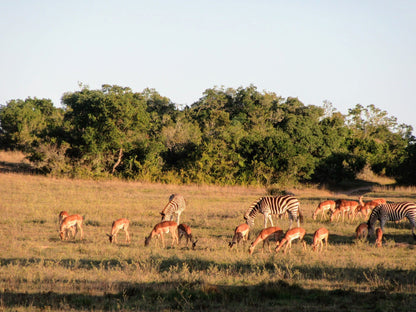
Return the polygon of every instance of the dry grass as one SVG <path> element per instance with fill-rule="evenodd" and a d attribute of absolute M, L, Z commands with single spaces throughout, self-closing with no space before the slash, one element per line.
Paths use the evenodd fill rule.
<path fill-rule="evenodd" d="M 391 185 L 395 183 L 396 182 L 394 179 L 387 177 L 374 174 L 368 166 L 363 169 L 363 171 L 358 174 L 357 177 L 359 179 L 381 185 Z"/>
<path fill-rule="evenodd" d="M 0 311 L 67 311 L 162 310 L 275 311 L 277 306 L 283 311 L 301 310 L 314 311 L 340 310 L 345 311 L 405 311 L 416 304 L 416 265 L 414 261 L 415 251 L 408 223 L 390 224 L 386 230 L 383 248 L 374 248 L 374 238 L 369 242 L 355 242 L 353 235 L 355 228 L 362 220 L 343 224 L 311 219 L 312 212 L 320 200 L 345 196 L 328 191 L 309 188 L 292 190 L 300 200 L 305 217 L 306 240 L 309 246 L 306 252 L 296 242 L 288 255 L 263 253 L 257 248 L 252 256 L 247 255 L 248 245 L 241 245 L 230 251 L 228 245 L 235 227 L 244 221 L 242 216 L 251 203 L 266 192 L 264 188 L 242 187 L 182 186 L 114 181 L 89 181 L 51 178 L 0 172 Z M 169 248 L 144 247 L 144 238 L 160 219 L 159 213 L 172 193 L 182 193 L 188 201 L 188 206 L 180 219 L 192 227 L 194 235 L 199 239 L 195 252 L 181 246 Z M 57 224 L 58 214 L 62 209 L 85 216 L 85 240 L 62 242 L 58 239 Z M 119 245 L 110 245 L 105 234 L 110 232 L 112 220 L 126 216 L 131 222 L 131 245 L 124 245 L 124 232 L 119 232 Z M 383 196 L 392 201 L 415 200 L 413 193 L 383 187 L 365 195 L 367 199 Z M 312 234 L 321 226 L 327 227 L 330 233 L 328 250 L 320 254 L 311 251 Z M 250 239 L 251 242 L 261 227 L 262 221 L 260 215 Z M 288 220 L 278 220 L 280 226 L 287 230 Z"/>

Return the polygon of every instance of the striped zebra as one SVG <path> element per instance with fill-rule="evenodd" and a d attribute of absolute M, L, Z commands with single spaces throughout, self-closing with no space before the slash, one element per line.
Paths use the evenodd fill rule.
<path fill-rule="evenodd" d="M 380 226 L 382 231 L 384 232 L 384 226 L 387 221 L 398 221 L 404 218 L 408 219 L 412 226 L 412 231 L 413 237 L 416 241 L 415 226 L 416 228 L 416 204 L 409 202 L 404 202 L 400 203 L 383 204 L 376 206 L 373 210 L 367 223 L 368 225 L 368 232 L 374 232 L 374 226 L 377 221 L 380 221 Z"/>
<path fill-rule="evenodd" d="M 173 194 L 169 197 L 169 201 L 168 203 L 160 213 L 162 217 L 161 221 L 172 221 L 173 219 L 173 215 L 176 214 L 177 216 L 177 224 L 179 224 L 180 214 L 184 211 L 186 207 L 186 203 L 184 198 L 182 195 L 178 194 Z"/>
<path fill-rule="evenodd" d="M 301 214 L 299 209 L 300 205 L 299 200 L 294 197 L 290 195 L 286 195 L 282 196 L 276 196 L 278 197 L 268 196 L 262 197 L 252 204 L 243 217 L 251 228 L 254 224 L 254 220 L 258 213 L 262 213 L 264 216 L 264 228 L 268 227 L 267 226 L 268 219 L 273 227 L 272 215 L 281 215 L 287 212 L 289 217 L 290 222 L 289 229 L 291 228 L 293 220 L 297 221 L 299 227 L 303 217 Z"/>

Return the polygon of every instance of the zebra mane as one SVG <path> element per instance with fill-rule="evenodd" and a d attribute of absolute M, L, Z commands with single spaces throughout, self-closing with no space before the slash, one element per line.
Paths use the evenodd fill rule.
<path fill-rule="evenodd" d="M 168 212 L 169 211 L 167 211 L 170 206 L 172 205 L 172 201 L 170 200 L 165 206 L 162 211 L 161 214 L 164 215 Z"/>
<path fill-rule="evenodd" d="M 169 202 L 166 204 L 161 213 L 162 215 L 171 214 L 172 212 L 170 211 L 172 206 L 175 204 L 175 196 L 176 198 L 177 194 L 171 194 L 169 198 Z"/>
<path fill-rule="evenodd" d="M 265 197 L 260 197 L 259 199 L 252 204 L 246 212 L 244 216 L 244 219 L 249 220 L 249 219 L 253 220 L 257 215 L 259 211 L 261 199 L 262 200 Z"/>

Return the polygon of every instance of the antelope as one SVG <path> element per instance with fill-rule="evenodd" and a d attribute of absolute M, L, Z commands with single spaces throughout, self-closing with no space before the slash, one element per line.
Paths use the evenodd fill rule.
<path fill-rule="evenodd" d="M 148 237 L 145 238 L 145 246 L 148 246 L 152 238 L 156 236 L 158 238 L 160 235 L 162 242 L 163 249 L 165 247 L 164 236 L 164 234 L 166 234 L 170 232 L 172 235 L 172 242 L 171 247 L 175 242 L 179 243 L 178 240 L 178 225 L 176 222 L 172 221 L 162 221 L 154 226 L 153 230 L 151 232 Z"/>
<path fill-rule="evenodd" d="M 243 223 L 236 227 L 234 231 L 234 235 L 231 242 L 229 242 L 229 245 L 230 249 L 236 244 L 238 244 L 241 240 L 246 241 L 248 240 L 249 236 L 250 228 L 248 224 L 247 223 Z"/>
<path fill-rule="evenodd" d="M 368 214 L 371 213 L 372 209 L 381 204 L 385 204 L 386 202 L 386 200 L 382 198 L 377 199 L 363 203 L 363 196 L 360 196 L 359 198 L 359 202 L 360 204 L 356 209 L 354 216 L 354 217 L 359 213 L 361 213 L 365 219 L 366 217 L 367 219 Z"/>
<path fill-rule="evenodd" d="M 61 224 L 64 219 L 69 216 L 69 213 L 66 211 L 61 211 L 59 214 L 59 224 Z"/>
<path fill-rule="evenodd" d="M 335 209 L 336 204 L 335 201 L 331 200 L 327 200 L 322 202 L 321 202 L 316 209 L 312 216 L 315 221 L 316 219 L 318 214 L 321 213 L 321 221 L 325 216 L 325 212 L 329 211 L 333 212 Z"/>
<path fill-rule="evenodd" d="M 330 218 L 331 223 L 334 220 L 336 215 L 342 214 L 342 221 L 344 222 L 346 212 L 347 213 L 349 217 L 355 210 L 358 205 L 359 205 L 358 202 L 354 201 L 350 201 L 342 199 L 340 199 L 336 201 L 336 207 Z M 339 221 L 339 217 L 338 215 L 338 219 Z"/>
<path fill-rule="evenodd" d="M 306 249 L 306 243 L 303 239 L 306 233 L 305 229 L 301 228 L 297 227 L 299 228 L 294 228 L 287 231 L 283 239 L 279 242 L 277 247 L 276 248 L 276 253 L 286 244 L 284 251 L 285 254 L 288 248 L 290 249 L 291 248 L 291 244 L 293 240 L 298 239 L 302 242 L 303 246 L 303 249 Z"/>
<path fill-rule="evenodd" d="M 356 233 L 356 237 L 357 241 L 359 239 L 366 238 L 368 234 L 368 227 L 367 223 L 360 223 L 362 224 L 358 225 L 355 231 Z"/>
<path fill-rule="evenodd" d="M 382 242 L 383 232 L 381 228 L 377 228 L 376 231 L 376 237 L 375 246 L 378 247 L 382 247 Z"/>
<path fill-rule="evenodd" d="M 59 226 L 60 226 L 65 218 L 69 216 L 69 213 L 66 211 L 61 211 L 59 214 Z M 75 235 L 76 225 L 65 231 L 65 235 L 68 239 L 69 237 L 68 230 L 72 230 L 71 231 L 73 237 Z"/>
<path fill-rule="evenodd" d="M 109 238 L 110 243 L 117 243 L 117 239 L 116 238 L 118 233 L 122 228 L 125 232 L 126 239 L 125 237 L 125 239 L 126 243 L 130 243 L 130 238 L 128 230 L 129 226 L 129 220 L 125 218 L 121 218 L 113 222 L 112 225 L 111 234 L 106 234 Z"/>
<path fill-rule="evenodd" d="M 76 230 L 74 234 L 74 239 L 76 238 L 75 237 L 78 232 L 78 228 L 80 229 L 81 233 L 81 241 L 83 238 L 83 231 L 82 227 L 83 221 L 83 217 L 77 214 L 73 215 L 71 215 L 65 218 L 60 225 L 60 236 L 61 240 L 65 240 L 66 238 L 66 231 L 72 228 L 74 226 Z"/>
<path fill-rule="evenodd" d="M 283 230 L 279 227 L 275 226 L 277 227 L 271 227 L 263 229 L 259 234 L 254 242 L 252 242 L 250 247 L 249 248 L 249 254 L 251 255 L 253 252 L 255 247 L 258 243 L 263 242 L 263 246 L 262 253 L 264 250 L 264 246 L 267 242 L 268 246 L 269 252 L 271 252 L 270 245 L 270 240 L 274 240 L 278 241 L 283 235 Z"/>
<path fill-rule="evenodd" d="M 313 242 L 313 251 L 317 250 L 317 248 L 319 252 L 319 245 L 321 248 L 320 252 L 321 251 L 322 253 L 323 247 L 323 243 L 325 240 L 325 246 L 327 250 L 328 242 L 329 231 L 325 228 L 320 228 L 314 233 Z"/>
<path fill-rule="evenodd" d="M 192 245 L 192 249 L 194 250 L 196 246 L 196 244 L 198 240 L 193 238 L 191 232 L 191 228 L 187 225 L 182 223 L 178 226 L 178 230 L 179 242 L 179 244 L 181 240 L 184 235 L 186 239 L 186 246 L 188 246 L 188 242 L 191 241 Z"/>

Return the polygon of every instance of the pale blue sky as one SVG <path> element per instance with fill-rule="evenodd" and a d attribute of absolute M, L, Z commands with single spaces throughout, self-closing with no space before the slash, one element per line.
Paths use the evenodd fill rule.
<path fill-rule="evenodd" d="M 274 92 L 284 97 L 297 97 L 305 104 L 321 105 L 324 100 L 330 101 L 337 110 L 345 114 L 358 103 L 364 106 L 372 104 L 398 118 L 398 122 L 412 125 L 416 131 L 416 102 L 414 97 L 416 84 L 416 0 L 371 1 L 295 1 L 263 0 L 155 1 L 24 1 L 2 0 L 0 6 L 0 103 L 4 104 L 11 99 L 24 99 L 28 97 L 50 98 L 57 107 L 64 92 L 79 90 L 78 81 L 95 90 L 103 84 L 114 84 L 131 88 L 137 93 L 148 87 L 156 89 L 161 95 L 169 97 L 173 103 L 190 105 L 202 97 L 204 90 L 217 86 L 236 88 L 254 85 L 261 91 Z"/>

